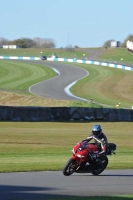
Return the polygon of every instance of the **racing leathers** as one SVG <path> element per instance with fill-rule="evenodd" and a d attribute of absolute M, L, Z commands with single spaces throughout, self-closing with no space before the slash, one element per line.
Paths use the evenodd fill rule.
<path fill-rule="evenodd" d="M 93 155 L 93 157 L 97 158 L 102 157 L 106 155 L 108 150 L 108 141 L 106 136 L 102 131 L 101 134 L 99 136 L 95 137 L 93 134 L 93 133 L 88 137 L 84 140 L 86 140 L 88 142 L 93 139 L 94 139 L 94 144 L 98 147 L 99 151 L 98 153 Z"/>

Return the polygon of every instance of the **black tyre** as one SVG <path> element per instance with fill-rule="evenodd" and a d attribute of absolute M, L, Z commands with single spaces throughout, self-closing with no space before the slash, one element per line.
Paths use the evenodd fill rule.
<path fill-rule="evenodd" d="M 63 173 L 65 176 L 69 176 L 75 172 L 74 168 L 75 168 L 74 162 L 75 164 L 75 162 L 72 158 L 68 160 L 63 169 Z"/>
<path fill-rule="evenodd" d="M 92 175 L 99 175 L 100 174 L 104 171 L 108 164 L 108 159 L 106 156 L 102 161 L 101 165 L 100 163 L 96 170 L 92 171 Z"/>

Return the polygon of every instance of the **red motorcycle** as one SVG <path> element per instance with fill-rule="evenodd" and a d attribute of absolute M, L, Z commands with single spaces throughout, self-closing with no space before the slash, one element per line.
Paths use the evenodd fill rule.
<path fill-rule="evenodd" d="M 106 168 L 108 164 L 108 159 L 107 155 L 110 155 L 115 154 L 116 146 L 117 145 L 113 143 L 109 143 L 108 146 L 108 150 L 106 156 L 103 157 L 97 160 L 95 159 L 93 155 L 98 153 L 99 151 L 97 147 L 94 143 L 89 143 L 86 141 L 82 141 L 74 146 L 73 151 L 72 149 L 73 154 L 72 158 L 68 160 L 63 169 L 63 173 L 65 176 L 69 176 L 75 172 L 76 173 L 90 173 L 93 175 L 98 175 L 102 173 Z"/>

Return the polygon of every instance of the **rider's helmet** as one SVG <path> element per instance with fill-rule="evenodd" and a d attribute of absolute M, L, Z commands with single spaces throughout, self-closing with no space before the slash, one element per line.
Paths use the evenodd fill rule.
<path fill-rule="evenodd" d="M 101 135 L 102 131 L 102 127 L 98 124 L 94 125 L 92 129 L 92 133 L 94 137 L 99 137 Z"/>

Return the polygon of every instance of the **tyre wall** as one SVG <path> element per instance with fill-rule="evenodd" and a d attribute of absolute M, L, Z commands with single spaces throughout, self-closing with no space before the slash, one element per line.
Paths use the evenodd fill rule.
<path fill-rule="evenodd" d="M 96 108 L 76 107 L 34 107 L 26 106 L 28 107 L 21 106 L 23 107 L 7 106 L 0 106 L 0 121 L 24 121 L 29 122 L 27 121 L 34 122 L 41 122 L 41 121 L 45 122 L 60 121 L 58 122 L 65 121 L 80 121 L 78 122 L 87 121 L 107 121 L 111 122 L 115 121 L 116 122 L 123 121 L 132 122 L 133 120 L 133 109 L 121 109 L 101 108 Z"/>

